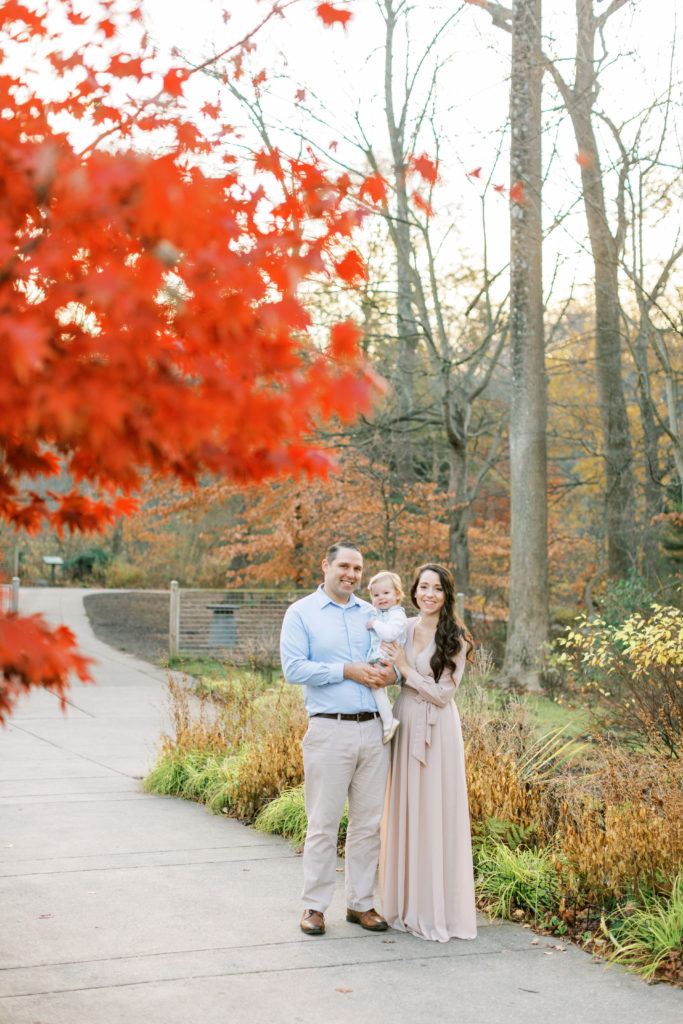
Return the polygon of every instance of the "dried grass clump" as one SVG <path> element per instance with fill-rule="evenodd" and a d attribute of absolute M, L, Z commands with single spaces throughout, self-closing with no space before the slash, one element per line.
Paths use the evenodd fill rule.
<path fill-rule="evenodd" d="M 188 679 L 169 674 L 167 690 L 173 730 L 162 738 L 160 761 L 147 778 L 147 788 L 204 802 L 214 812 L 225 811 L 245 821 L 252 821 L 260 809 L 283 790 L 300 785 L 303 780 L 301 740 L 308 724 L 300 690 L 284 683 L 264 690 L 262 680 L 242 671 L 221 687 L 219 700 L 211 691 L 192 691 Z"/>
<path fill-rule="evenodd" d="M 232 809 L 235 816 L 244 821 L 252 821 L 263 807 L 285 790 L 299 787 L 303 781 L 303 765 L 301 742 L 307 726 L 305 721 L 298 720 L 298 716 L 293 716 L 284 730 L 263 735 L 249 751 L 241 765 L 236 784 L 236 794 Z"/>
<path fill-rule="evenodd" d="M 172 726 L 171 733 L 162 735 L 160 745 L 162 754 L 194 750 L 207 752 L 214 751 L 224 751 L 233 749 L 232 736 L 232 724 L 228 716 L 224 716 L 212 701 L 208 700 L 205 695 L 192 692 L 191 682 L 187 676 L 169 672 L 167 678 L 167 700 Z"/>
<path fill-rule="evenodd" d="M 522 778 L 514 760 L 498 751 L 487 751 L 481 748 L 472 751 L 470 747 L 466 752 L 466 767 L 470 813 L 474 823 L 484 823 L 491 817 L 527 827 L 539 817 L 541 805 L 541 796 L 539 788 L 529 781 Z"/>
<path fill-rule="evenodd" d="M 463 700 L 459 703 L 466 742 L 465 755 L 470 814 L 474 824 L 483 826 L 489 817 L 527 826 L 538 816 L 540 808 L 540 793 L 529 777 L 525 777 L 520 767 L 521 760 L 537 740 L 524 706 L 517 700 L 510 700 L 501 707 L 496 707 L 487 691 L 482 686 L 470 686 Z"/>
<path fill-rule="evenodd" d="M 620 900 L 645 888 L 651 891 L 669 892 L 683 860 L 683 778 L 676 765 L 667 759 L 633 754 L 614 748 L 606 748 L 603 753 L 603 767 L 587 776 L 567 777 L 553 795 L 557 806 L 551 811 L 556 823 L 555 839 L 556 847 L 555 861 L 563 891 L 568 899 L 602 904 Z"/>

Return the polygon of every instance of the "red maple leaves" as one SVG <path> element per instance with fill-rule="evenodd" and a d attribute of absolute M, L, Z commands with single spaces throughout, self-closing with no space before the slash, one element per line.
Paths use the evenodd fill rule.
<path fill-rule="evenodd" d="M 417 157 L 413 157 L 410 162 L 410 167 L 428 183 L 433 186 L 436 183 L 438 175 L 438 170 L 436 165 L 427 154 L 423 154 Z"/>
<path fill-rule="evenodd" d="M 318 15 L 326 25 L 330 26 L 336 23 L 341 24 L 345 29 L 352 16 L 351 11 L 336 7 L 329 3 L 325 2 L 318 5 L 316 9 Z"/>
<path fill-rule="evenodd" d="M 85 683 L 91 679 L 89 671 L 90 661 L 78 654 L 73 633 L 64 626 L 51 628 L 38 616 L 20 618 L 15 615 L 0 615 L 0 724 L 5 721 L 19 696 L 33 686 L 39 685 L 58 695 L 64 705 L 64 693 L 72 672 Z"/>
<path fill-rule="evenodd" d="M 309 318 L 298 292 L 302 283 L 318 274 L 334 274 L 353 284 L 365 276 L 363 261 L 348 241 L 360 218 L 349 176 L 329 177 L 312 155 L 291 160 L 273 150 L 257 156 L 255 171 L 241 181 L 227 144 L 233 130 L 221 120 L 219 104 L 204 104 L 201 126 L 184 112 L 182 93 L 190 72 L 184 67 L 160 68 L 142 46 L 130 53 L 67 49 L 65 39 L 54 38 L 48 63 L 80 71 L 63 100 L 37 95 L 0 62 L 0 105 L 8 114 L 0 120 L 0 516 L 19 529 L 97 530 L 132 508 L 131 497 L 149 470 L 191 483 L 206 472 L 240 481 L 325 469 L 326 458 L 306 442 L 319 419 L 351 415 L 370 404 L 378 385 L 359 354 L 357 331 L 345 323 L 333 329 L 328 352 L 307 337 Z M 59 690 L 69 670 L 87 672 L 67 635 L 20 619 L 0 619 L 0 671 L 5 673 L 5 691 L 0 683 L 0 721 L 21 689 L 40 681 Z M 28 68 L 34 40 L 49 33 L 46 20 L 14 0 L 0 9 L 0 26 L 10 33 L 13 47 L 26 47 Z M 89 37 L 114 48 L 118 18 L 110 2 L 88 6 Z M 90 143 L 80 154 L 64 130 L 55 129 L 54 115 L 108 140 L 106 149 Z M 113 80 L 144 81 L 146 96 L 155 76 L 162 89 L 149 99 L 121 102 Z M 325 22 L 346 24 L 351 13 L 321 3 L 318 12 Z M 218 139 L 226 153 L 222 164 L 203 171 L 202 154 L 215 152 Z M 171 151 L 156 156 L 158 131 L 176 143 Z M 72 488 L 48 487 L 45 479 L 59 474 L 74 481 Z M 59 0 L 67 16 L 74 11 L 69 0 Z"/>

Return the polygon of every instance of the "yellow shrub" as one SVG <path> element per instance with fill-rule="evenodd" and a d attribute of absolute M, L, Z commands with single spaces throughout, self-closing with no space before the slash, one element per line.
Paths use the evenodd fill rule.
<path fill-rule="evenodd" d="M 678 758 L 683 748 L 683 612 L 676 607 L 653 604 L 647 617 L 638 611 L 619 626 L 609 626 L 599 619 L 589 622 L 583 618 L 557 645 L 562 652 L 559 661 L 565 656 L 579 665 L 587 685 L 593 691 L 606 723 L 644 736 L 654 746 Z"/>

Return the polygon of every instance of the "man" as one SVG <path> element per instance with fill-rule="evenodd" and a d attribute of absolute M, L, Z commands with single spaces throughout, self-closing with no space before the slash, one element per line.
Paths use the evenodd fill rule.
<path fill-rule="evenodd" d="M 281 660 L 286 681 L 302 686 L 310 724 L 302 742 L 308 826 L 303 857 L 304 874 L 302 931 L 312 936 L 325 933 L 324 915 L 335 890 L 336 850 L 339 823 L 348 798 L 348 821 L 345 864 L 347 920 L 372 931 L 385 931 L 388 925 L 373 907 L 374 882 L 379 849 L 379 825 L 383 807 L 389 761 L 389 747 L 382 744 L 382 725 L 372 691 L 397 681 L 393 666 L 365 663 L 371 637 L 366 625 L 372 607 L 353 593 L 361 582 L 363 559 L 356 545 L 345 542 L 332 545 L 322 563 L 324 580 L 317 590 L 288 607 L 281 632 Z"/>

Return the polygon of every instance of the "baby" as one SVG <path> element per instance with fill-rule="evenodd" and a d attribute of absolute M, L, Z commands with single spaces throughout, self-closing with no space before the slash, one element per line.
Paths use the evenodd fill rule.
<path fill-rule="evenodd" d="M 367 629 L 373 632 L 368 659 L 370 663 L 387 660 L 381 646 L 383 641 L 405 644 L 406 638 L 406 616 L 401 604 L 404 595 L 400 577 L 395 573 L 388 571 L 381 571 L 370 579 L 368 587 L 375 613 L 367 622 Z M 383 727 L 383 743 L 389 743 L 399 726 L 399 721 L 393 717 L 392 707 L 385 689 L 377 689 L 373 691 Z"/>

